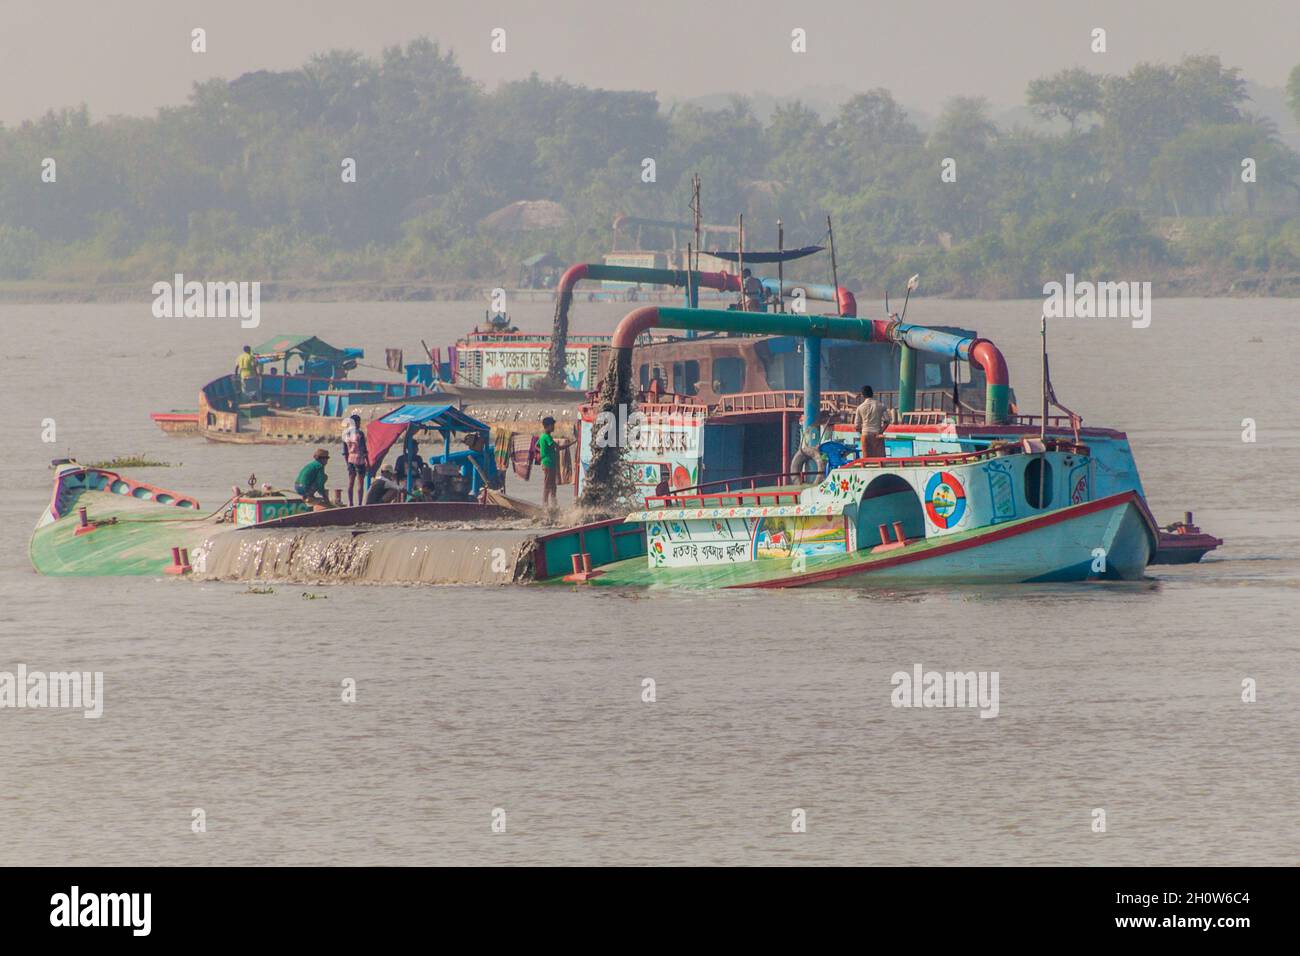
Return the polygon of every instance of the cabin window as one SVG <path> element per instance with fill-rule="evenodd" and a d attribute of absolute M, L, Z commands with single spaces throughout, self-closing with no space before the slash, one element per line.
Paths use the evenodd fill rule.
<path fill-rule="evenodd" d="M 672 368 L 673 391 L 678 394 L 685 395 L 692 395 L 696 393 L 700 375 L 699 362 L 695 360 L 688 360 L 674 362 Z"/>
<path fill-rule="evenodd" d="M 786 390 L 797 390 L 802 388 L 803 368 L 803 355 L 794 351 L 771 354 L 764 359 L 764 369 L 768 388 L 775 391 Z"/>
<path fill-rule="evenodd" d="M 1032 507 L 1038 509 L 1048 508 L 1051 504 L 1053 492 L 1052 484 L 1053 478 L 1051 465 L 1041 456 L 1028 463 L 1024 473 L 1024 492 L 1027 503 Z"/>
<path fill-rule="evenodd" d="M 933 389 L 942 387 L 950 382 L 946 373 L 948 366 L 945 361 L 926 361 L 922 368 L 921 381 L 922 387 Z"/>
<path fill-rule="evenodd" d="M 713 390 L 718 394 L 728 394 L 743 391 L 745 384 L 745 364 L 744 359 L 737 357 L 714 358 L 713 365 Z"/>
<path fill-rule="evenodd" d="M 640 390 L 644 391 L 649 389 L 650 383 L 650 368 L 648 364 L 640 364 L 638 375 Z"/>

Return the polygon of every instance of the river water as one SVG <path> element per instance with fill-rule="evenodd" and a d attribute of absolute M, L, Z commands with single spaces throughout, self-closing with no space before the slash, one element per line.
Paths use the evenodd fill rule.
<path fill-rule="evenodd" d="M 49 459 L 71 452 L 84 462 L 139 452 L 176 466 L 127 472 L 217 506 L 250 473 L 283 485 L 308 458 L 308 447 L 225 446 L 161 434 L 148 412 L 194 406 L 198 386 L 231 368 L 239 347 L 284 332 L 312 332 L 335 344 L 363 346 L 376 365 L 389 345 L 418 355 L 420 339 L 444 347 L 483 314 L 474 303 L 263 304 L 261 328 L 242 331 L 235 320 L 154 320 L 147 304 L 0 306 L 0 387 L 12 442 L 0 465 L 0 669 L 103 671 L 103 717 L 58 710 L 0 709 L 0 864 L 442 864 L 447 863 L 1294 864 L 1299 856 L 1300 529 L 1295 502 L 1300 462 L 1293 300 L 1156 300 L 1151 327 L 1134 330 L 1126 320 L 1057 320 L 1050 334 L 1057 395 L 1092 423 L 1129 432 L 1156 517 L 1166 523 L 1187 510 L 1227 544 L 1198 567 L 1155 567 L 1137 584 L 889 591 L 651 593 L 564 589 L 279 586 L 254 595 L 245 583 L 37 577 L 29 568 L 25 544 L 50 490 Z M 1004 349 L 1024 408 L 1038 392 L 1038 302 L 949 302 L 913 301 L 912 322 L 973 326 Z M 967 708 L 894 708 L 891 674 L 924 670 L 997 672 L 998 716 Z M 627 306 L 578 303 L 574 331 L 609 330 Z M 551 305 L 539 302 L 512 310 L 524 330 L 549 330 Z M 509 492 L 537 501 L 541 489 L 512 482 Z M 42 443 L 42 420 L 54 419 L 57 442 Z M 1256 420 L 1256 442 L 1242 442 L 1244 418 Z M 344 680 L 355 680 L 356 702 L 341 701 Z M 1242 701 L 1244 680 L 1256 681 L 1256 701 Z M 203 809 L 207 832 L 193 833 L 194 810 Z M 791 832 L 796 809 L 804 811 L 807 832 Z"/>

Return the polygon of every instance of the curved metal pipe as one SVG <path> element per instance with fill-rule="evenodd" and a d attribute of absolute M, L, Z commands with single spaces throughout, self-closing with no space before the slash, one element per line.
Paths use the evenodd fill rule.
<path fill-rule="evenodd" d="M 563 273 L 556 287 L 557 303 L 548 359 L 548 379 L 558 387 L 564 380 L 564 357 L 568 331 L 568 315 L 575 285 L 584 279 L 597 280 L 639 282 L 680 288 L 691 286 L 719 291 L 742 291 L 741 276 L 724 271 L 710 272 L 609 265 L 598 263 L 579 263 L 571 266 Z M 850 290 L 825 284 L 800 283 L 788 280 L 761 279 L 763 286 L 771 294 L 788 296 L 795 288 L 802 289 L 806 297 L 818 301 L 834 301 L 840 317 L 856 317 L 856 298 Z"/>
<path fill-rule="evenodd" d="M 771 295 L 789 297 L 797 290 L 802 290 L 806 298 L 818 301 L 830 301 L 836 304 L 837 314 L 842 317 L 856 317 L 856 298 L 851 291 L 843 287 L 835 287 L 828 284 L 816 284 L 785 280 L 766 278 L 760 280 L 766 291 Z"/>
<path fill-rule="evenodd" d="M 1003 354 L 988 339 L 964 337 L 925 327 L 880 320 L 784 313 L 778 314 L 643 306 L 626 314 L 615 329 L 612 344 L 617 353 L 626 350 L 630 367 L 630 351 L 638 337 L 649 329 L 658 327 L 837 339 L 870 342 L 895 342 L 913 349 L 957 358 L 978 365 L 986 375 L 986 422 L 1001 423 L 1009 418 L 1009 373 Z"/>
<path fill-rule="evenodd" d="M 714 309 L 693 309 L 643 306 L 626 314 L 615 329 L 612 345 L 616 348 L 631 348 L 637 337 L 650 328 L 659 327 L 769 335 L 784 335 L 827 338 L 868 342 L 888 342 L 890 323 L 882 320 L 869 320 L 850 317 L 803 315 L 791 313 L 761 313 Z"/>

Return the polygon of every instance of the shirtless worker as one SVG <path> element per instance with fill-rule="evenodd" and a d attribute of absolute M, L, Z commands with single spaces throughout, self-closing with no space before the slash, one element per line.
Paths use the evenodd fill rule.
<path fill-rule="evenodd" d="M 890 414 L 882 402 L 875 399 L 871 385 L 864 385 L 862 391 L 863 400 L 854 413 L 854 425 L 860 432 L 862 458 L 885 457 L 883 430 L 890 421 Z"/>

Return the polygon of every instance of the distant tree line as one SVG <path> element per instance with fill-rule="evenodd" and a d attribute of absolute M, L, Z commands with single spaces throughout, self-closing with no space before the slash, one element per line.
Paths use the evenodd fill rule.
<path fill-rule="evenodd" d="M 344 50 L 318 55 L 300 69 L 197 83 L 187 104 L 147 118 L 114 117 L 93 121 L 84 107 L 59 110 L 0 133 L 0 278 L 86 283 L 153 280 L 179 270 L 195 277 L 399 281 L 512 281 L 518 260 L 538 250 L 585 262 L 608 252 L 615 213 L 685 221 L 691 175 L 703 176 L 705 220 L 729 223 L 745 213 L 749 248 L 771 247 L 780 217 L 791 245 L 819 241 L 833 216 L 841 282 L 866 290 L 900 286 L 911 272 L 923 272 L 928 291 L 988 295 L 1037 295 L 1043 282 L 1069 272 L 1082 276 L 1165 275 L 1211 270 L 1249 273 L 1300 272 L 1300 156 L 1282 143 L 1275 124 L 1251 111 L 1240 71 L 1204 54 L 1174 64 L 1140 64 L 1125 75 L 1105 76 L 1073 68 L 1029 83 L 1025 103 L 1044 123 L 1034 128 L 999 129 L 983 97 L 955 96 L 924 132 L 886 89 L 854 95 L 828 121 L 802 102 L 780 105 L 765 123 L 742 97 L 721 110 L 682 105 L 664 110 L 654 93 L 596 90 L 535 76 L 488 91 L 465 75 L 452 55 L 424 38 L 370 59 Z M 519 199 L 550 199 L 567 209 L 573 220 L 538 233 L 490 232 L 479 224 L 488 213 Z M 1300 120 L 1299 65 L 1287 84 L 1290 104 Z M 344 182 L 343 159 L 356 160 L 356 182 Z M 655 181 L 642 182 L 644 158 L 655 159 Z M 55 182 L 42 181 L 45 159 L 55 160 Z"/>

